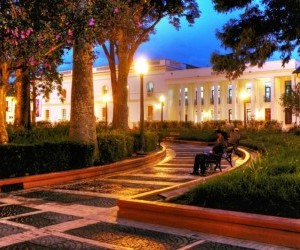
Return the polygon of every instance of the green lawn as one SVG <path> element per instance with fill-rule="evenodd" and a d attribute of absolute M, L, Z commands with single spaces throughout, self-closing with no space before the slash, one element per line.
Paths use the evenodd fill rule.
<path fill-rule="evenodd" d="M 257 132 L 250 131 L 244 132 L 241 144 L 250 147 L 259 149 L 262 153 L 260 157 L 250 166 L 243 167 L 225 175 L 216 177 L 209 181 L 194 188 L 194 189 L 175 199 L 172 202 L 176 203 L 229 210 L 294 218 L 300 218 L 300 136 L 290 133 L 286 133 L 267 131 Z"/>

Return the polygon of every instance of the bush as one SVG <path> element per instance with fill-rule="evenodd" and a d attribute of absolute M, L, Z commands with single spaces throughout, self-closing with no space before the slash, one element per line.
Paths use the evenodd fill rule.
<path fill-rule="evenodd" d="M 98 137 L 98 144 L 100 152 L 100 159 L 99 164 L 105 164 L 115 162 L 126 158 L 132 155 L 133 151 L 134 139 L 128 134 L 116 131 L 111 131 L 113 132 L 108 132 L 104 133 L 104 132 L 98 134 L 97 139 Z"/>
<path fill-rule="evenodd" d="M 19 176 L 39 174 L 87 167 L 92 165 L 94 145 L 90 145 L 68 142 L 62 142 L 58 143 L 47 143 L 27 145 L 15 144 L 0 145 L 0 156 L 1 160 L 0 165 L 0 178 L 8 178 L 14 176 Z"/>

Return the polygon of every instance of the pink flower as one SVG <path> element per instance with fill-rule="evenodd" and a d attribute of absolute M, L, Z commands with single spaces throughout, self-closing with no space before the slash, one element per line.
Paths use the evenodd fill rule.
<path fill-rule="evenodd" d="M 95 19 L 93 18 L 92 17 L 89 21 L 89 26 L 94 26 L 95 24 Z"/>
<path fill-rule="evenodd" d="M 115 7 L 114 12 L 115 13 L 119 13 L 119 8 Z"/>
<path fill-rule="evenodd" d="M 68 30 L 68 35 L 71 36 L 73 35 L 73 31 L 72 30 Z"/>

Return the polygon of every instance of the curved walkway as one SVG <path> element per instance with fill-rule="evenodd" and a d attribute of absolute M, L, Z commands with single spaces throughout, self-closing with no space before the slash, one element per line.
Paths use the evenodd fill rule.
<path fill-rule="evenodd" d="M 91 178 L 53 186 L 46 186 L 8 193 L 0 193 L 0 249 L 113 249 L 151 249 L 155 250 L 164 249 L 269 249 L 285 249 L 285 248 L 243 240 L 201 233 L 189 230 L 138 222 L 132 220 L 117 218 L 118 211 L 117 200 L 125 198 L 132 198 L 145 197 L 156 200 L 165 199 L 172 196 L 188 187 L 220 173 L 211 171 L 207 177 L 194 176 L 188 175 L 192 167 L 194 156 L 201 149 L 205 149 L 205 146 L 189 143 L 166 143 L 167 157 L 161 162 L 129 170 L 124 170 L 120 173 L 111 173 Z M 226 162 L 222 162 L 223 169 L 222 174 L 232 169 Z M 235 164 L 239 164 L 240 159 L 235 156 L 234 160 Z"/>

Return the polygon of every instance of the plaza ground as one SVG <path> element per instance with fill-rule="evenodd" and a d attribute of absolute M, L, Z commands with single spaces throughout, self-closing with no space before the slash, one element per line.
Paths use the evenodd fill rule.
<path fill-rule="evenodd" d="M 49 186 L 45 186 L 5 193 L 0 193 L 0 249 L 156 249 L 194 249 L 289 249 L 279 246 L 203 233 L 186 229 L 157 225 L 119 218 L 117 215 L 118 211 L 117 200 L 120 199 L 133 197 L 147 193 L 185 185 L 189 183 L 195 183 L 203 178 L 208 178 L 221 173 L 217 171 L 209 170 L 207 177 L 195 176 L 190 175 L 195 154 L 201 150 L 207 150 L 206 146 L 189 143 L 173 143 L 167 142 L 165 145 L 167 149 L 167 157 L 158 163 L 125 171 L 108 174 L 103 176 Z M 228 161 L 222 161 L 223 174 L 230 168 Z M 240 159 L 234 155 L 234 163 L 237 164 Z M 160 195 L 154 195 L 153 199 L 161 199 Z"/>

